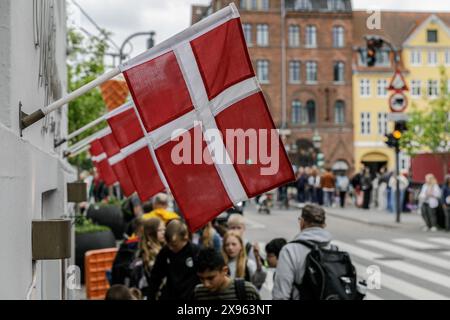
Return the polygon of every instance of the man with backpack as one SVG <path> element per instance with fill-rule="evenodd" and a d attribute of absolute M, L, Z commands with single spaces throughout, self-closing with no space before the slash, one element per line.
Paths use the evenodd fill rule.
<path fill-rule="evenodd" d="M 299 220 L 301 232 L 297 235 L 293 241 L 284 246 L 280 253 L 277 267 L 272 295 L 274 300 L 356 300 L 361 298 L 357 291 L 356 272 L 348 254 L 340 251 L 334 246 L 330 245 L 332 238 L 331 234 L 325 230 L 325 211 L 317 205 L 306 205 L 302 210 L 302 214 Z"/>

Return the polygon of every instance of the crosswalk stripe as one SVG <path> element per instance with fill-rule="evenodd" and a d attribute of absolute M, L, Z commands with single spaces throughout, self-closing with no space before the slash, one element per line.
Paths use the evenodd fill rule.
<path fill-rule="evenodd" d="M 403 256 L 430 264 L 441 268 L 450 269 L 450 260 L 443 259 L 441 258 L 435 257 L 431 255 L 415 251 L 388 243 L 376 240 L 370 239 L 364 240 L 358 240 L 359 243 L 377 248 L 383 250 L 389 251 Z"/>
<path fill-rule="evenodd" d="M 245 220 L 246 224 L 249 229 L 264 229 L 267 227 L 264 224 L 260 223 L 246 217 Z"/>
<path fill-rule="evenodd" d="M 385 300 L 380 297 L 370 292 L 369 291 L 366 295 L 365 299 L 363 300 L 370 300 L 368 301 L 377 300 Z"/>
<path fill-rule="evenodd" d="M 446 300 L 450 299 L 450 298 L 426 289 L 396 278 L 387 274 L 381 269 L 381 288 L 385 287 L 391 290 L 416 300 Z M 357 271 L 358 276 L 367 279 L 367 274 L 366 272 L 367 268 L 362 265 L 357 263 L 353 263 Z M 368 294 L 373 291 L 368 290 Z"/>
<path fill-rule="evenodd" d="M 337 245 L 341 250 L 349 252 L 349 253 L 372 262 L 379 265 L 383 265 L 392 269 L 394 269 L 406 274 L 409 274 L 413 276 L 445 287 L 450 289 L 450 277 L 419 267 L 400 261 L 375 260 L 383 257 L 383 255 L 375 253 L 366 249 L 361 248 L 341 241 L 333 241 L 333 244 Z"/>
<path fill-rule="evenodd" d="M 450 238 L 439 238 L 433 237 L 435 238 L 428 238 L 428 241 L 434 242 L 440 244 L 450 246 Z"/>
<path fill-rule="evenodd" d="M 434 249 L 438 248 L 438 246 L 424 242 L 419 241 L 411 239 L 403 238 L 399 239 L 393 239 L 393 242 L 411 247 L 413 248 L 426 250 L 427 249 Z"/>

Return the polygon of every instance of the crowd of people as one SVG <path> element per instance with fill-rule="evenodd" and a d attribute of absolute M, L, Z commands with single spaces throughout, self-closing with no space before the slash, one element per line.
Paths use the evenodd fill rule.
<path fill-rule="evenodd" d="M 260 253 L 260 249 L 257 243 L 251 243 L 246 237 L 246 227 L 244 217 L 239 214 L 231 214 L 228 220 L 226 232 L 222 238 L 211 223 L 192 235 L 181 217 L 164 221 L 160 216 L 155 216 L 152 212 L 136 218 L 134 234 L 121 245 L 113 265 L 111 286 L 106 295 L 106 300 L 261 300 L 260 290 L 267 279 L 268 268 L 274 269 L 272 298 L 279 300 L 299 299 L 301 293 L 306 295 L 305 286 L 302 280 L 306 275 L 306 257 L 312 249 L 294 242 L 289 243 L 283 238 L 275 238 L 266 244 L 264 258 Z M 331 234 L 325 230 L 326 218 L 324 209 L 316 205 L 306 205 L 298 218 L 300 231 L 294 240 L 311 241 L 330 250 Z M 166 198 L 161 194 L 156 196 L 154 203 L 162 204 L 161 198 Z"/>
<path fill-rule="evenodd" d="M 333 172 L 328 168 L 322 171 L 316 167 L 300 167 L 297 172 L 296 179 L 297 199 L 298 203 L 315 203 L 327 207 L 337 207 L 344 208 L 349 205 L 355 208 L 360 208 L 365 210 L 372 209 L 397 213 L 397 178 L 395 174 L 383 167 L 377 172 L 371 172 L 368 167 L 364 167 L 352 177 L 348 177 L 344 172 Z M 425 224 L 424 230 L 437 231 L 439 214 L 443 217 L 442 228 L 449 229 L 449 211 L 450 203 L 449 192 L 450 176 L 446 177 L 444 183 L 440 187 L 432 174 L 428 174 L 425 178 L 425 182 L 419 189 L 413 185 L 408 170 L 402 170 L 398 178 L 400 212 L 414 212 L 418 210 L 422 214 Z"/>

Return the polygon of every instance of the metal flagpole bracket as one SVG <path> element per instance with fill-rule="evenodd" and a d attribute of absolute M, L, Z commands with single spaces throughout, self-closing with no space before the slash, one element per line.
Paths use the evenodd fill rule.
<path fill-rule="evenodd" d="M 67 139 L 66 138 L 62 138 L 58 140 L 56 138 L 54 141 L 54 147 L 55 149 L 62 145 L 63 143 L 67 142 Z"/>
<path fill-rule="evenodd" d="M 36 111 L 31 114 L 28 114 L 22 111 L 22 105 L 23 104 L 19 103 L 19 120 L 20 134 L 22 138 L 22 131 L 26 129 L 28 127 L 40 120 L 44 118 L 45 116 L 44 112 L 40 109 Z"/>
<path fill-rule="evenodd" d="M 28 116 L 29 115 L 22 111 L 22 104 L 20 100 L 19 103 L 19 125 L 20 137 L 24 137 L 23 136 L 22 132 L 24 128 L 23 127 L 22 121 L 24 117 Z"/>

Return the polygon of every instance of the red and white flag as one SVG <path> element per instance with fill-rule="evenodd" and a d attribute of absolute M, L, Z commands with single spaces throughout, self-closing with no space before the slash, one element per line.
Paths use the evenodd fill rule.
<path fill-rule="evenodd" d="M 120 185 L 124 195 L 128 197 L 135 193 L 136 189 L 129 173 L 125 160 L 115 139 L 112 132 L 100 138 L 98 138 L 108 158 L 108 161 L 115 174 Z"/>
<path fill-rule="evenodd" d="M 159 165 L 191 231 L 195 231 L 234 204 L 295 180 L 293 170 L 276 130 L 251 64 L 244 38 L 239 14 L 235 6 L 232 4 L 181 33 L 121 66 L 146 133 L 141 147 L 147 142 L 154 151 Z"/>
<path fill-rule="evenodd" d="M 120 154 L 110 160 L 115 161 L 119 159 L 125 162 L 129 174 L 136 190 L 139 196 L 142 201 L 147 201 L 156 194 L 166 189 L 164 182 L 165 180 L 155 164 L 153 151 L 147 142 L 145 134 L 134 107 L 134 103 L 128 103 L 108 114 L 106 119 L 111 129 L 115 141 L 117 145 L 115 150 Z"/>
<path fill-rule="evenodd" d="M 91 159 L 93 163 L 96 168 L 100 178 L 108 186 L 112 186 L 117 182 L 117 178 L 115 174 L 108 161 L 108 157 L 99 139 L 103 136 L 109 134 L 108 130 L 102 130 L 102 132 L 97 139 L 91 142 L 89 151 L 91 155 Z"/>

